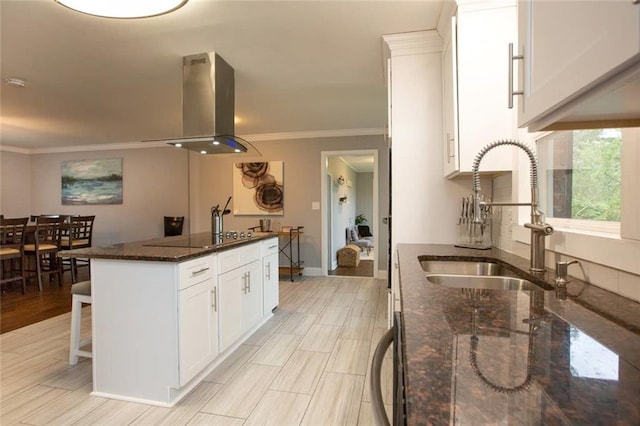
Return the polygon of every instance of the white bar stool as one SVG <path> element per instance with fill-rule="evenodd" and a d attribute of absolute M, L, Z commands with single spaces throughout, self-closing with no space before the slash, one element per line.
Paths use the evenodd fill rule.
<path fill-rule="evenodd" d="M 83 281 L 72 285 L 71 291 L 72 295 L 71 328 L 69 364 L 74 366 L 78 361 L 78 356 L 92 358 L 92 352 L 80 349 L 81 347 L 91 343 L 91 337 L 80 342 L 82 304 L 92 304 L 91 289 L 91 281 Z"/>

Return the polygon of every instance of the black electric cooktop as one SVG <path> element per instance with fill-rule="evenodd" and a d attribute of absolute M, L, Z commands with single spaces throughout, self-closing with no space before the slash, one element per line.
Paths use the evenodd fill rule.
<path fill-rule="evenodd" d="M 217 239 L 208 233 L 194 234 L 188 236 L 174 237 L 169 237 L 161 240 L 153 241 L 143 245 L 145 246 L 166 247 L 193 248 L 206 248 L 227 246 L 247 241 L 252 239 L 252 237 L 243 233 L 233 232 L 227 232 Z"/>

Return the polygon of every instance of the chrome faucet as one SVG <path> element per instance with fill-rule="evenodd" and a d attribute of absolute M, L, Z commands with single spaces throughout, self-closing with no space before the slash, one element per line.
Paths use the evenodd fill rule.
<path fill-rule="evenodd" d="M 529 147 L 522 142 L 510 140 L 500 140 L 491 143 L 484 147 L 475 157 L 472 168 L 473 180 L 474 204 L 474 214 L 473 223 L 478 224 L 484 223 L 482 215 L 487 211 L 490 206 L 531 206 L 531 222 L 523 225 L 531 230 L 531 257 L 530 270 L 533 272 L 545 272 L 545 236 L 553 234 L 553 227 L 545 222 L 544 215 L 538 208 L 539 199 L 538 194 L 538 167 L 535 155 Z M 501 145 L 510 145 L 523 149 L 529 158 L 531 165 L 531 203 L 488 203 L 484 201 L 484 196 L 481 194 L 479 168 L 480 162 L 487 152 Z"/>

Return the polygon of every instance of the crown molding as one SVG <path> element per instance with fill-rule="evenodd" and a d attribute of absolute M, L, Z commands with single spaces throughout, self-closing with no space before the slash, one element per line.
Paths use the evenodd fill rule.
<path fill-rule="evenodd" d="M 98 151 L 155 148 L 174 148 L 163 142 L 141 142 L 132 142 L 108 144 L 84 145 L 44 148 L 38 148 L 28 149 L 14 146 L 0 145 L 0 151 L 17 153 L 30 155 L 35 154 L 45 154 Z M 248 141 L 262 141 L 281 140 L 304 139 L 310 139 L 332 137 L 343 137 L 360 136 L 385 135 L 385 128 L 362 128 L 358 129 L 343 129 L 293 132 L 270 133 L 258 134 L 238 135 Z"/>
<path fill-rule="evenodd" d="M 28 149 L 12 146 L 0 145 L 0 152 L 8 152 L 24 154 L 30 154 L 30 152 Z"/>
<path fill-rule="evenodd" d="M 476 11 L 490 9 L 494 9 L 506 7 L 513 7 L 517 5 L 517 0 L 456 0 L 458 10 L 463 12 Z"/>
<path fill-rule="evenodd" d="M 308 131 L 292 132 L 272 133 L 241 135 L 239 136 L 245 139 L 251 141 L 287 140 L 296 139 L 310 139 L 330 137 L 368 136 L 373 135 L 383 135 L 385 131 L 384 128 L 362 128 L 358 129 L 344 129 L 326 130 Z"/>
<path fill-rule="evenodd" d="M 75 152 L 105 151 L 112 150 L 135 149 L 165 147 L 170 147 L 170 146 L 161 142 L 129 142 L 127 143 L 101 144 L 58 147 L 25 149 L 16 147 L 6 146 L 0 147 L 0 150 L 4 151 L 24 153 L 29 155 L 40 154 L 68 153 Z"/>
<path fill-rule="evenodd" d="M 442 51 L 442 38 L 435 29 L 434 30 L 423 31 L 404 33 L 384 35 L 382 37 L 384 41 L 388 46 L 390 51 L 391 57 L 400 56 L 421 54 L 438 53 Z"/>

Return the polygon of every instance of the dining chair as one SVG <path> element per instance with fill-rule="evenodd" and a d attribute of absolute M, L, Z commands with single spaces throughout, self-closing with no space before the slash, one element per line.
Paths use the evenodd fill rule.
<path fill-rule="evenodd" d="M 164 216 L 164 237 L 171 236 L 175 236 L 182 235 L 184 220 L 184 216 L 172 217 Z"/>
<path fill-rule="evenodd" d="M 0 259 L 1 263 L 0 274 L 0 284 L 18 281 L 22 282 L 22 293 L 26 295 L 26 281 L 24 263 L 24 249 L 26 233 L 25 228 L 29 219 L 28 217 L 18 218 L 6 218 L 2 217 L 0 220 Z M 19 268 L 16 264 L 19 263 Z"/>
<path fill-rule="evenodd" d="M 63 228 L 61 239 L 61 250 L 69 250 L 92 247 L 92 238 L 95 219 L 96 215 L 88 215 L 84 216 L 71 216 L 69 222 L 69 226 Z M 89 259 L 68 258 L 63 260 L 63 272 L 68 269 L 64 269 L 65 263 L 68 263 L 72 279 L 72 283 L 77 283 L 78 267 L 90 267 L 90 263 Z"/>
<path fill-rule="evenodd" d="M 57 257 L 61 244 L 61 229 L 68 216 L 51 217 L 39 216 L 36 219 L 35 231 L 33 236 L 34 242 L 26 242 L 24 251 L 26 256 L 30 256 L 34 258 L 35 266 L 35 270 L 31 269 L 28 271 L 37 275 L 39 289 L 41 292 L 43 288 L 43 282 L 42 277 L 47 275 L 50 279 L 54 273 L 57 277 L 59 286 L 62 286 L 62 264 Z"/>

